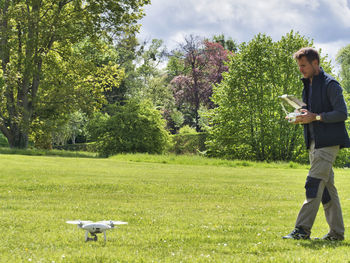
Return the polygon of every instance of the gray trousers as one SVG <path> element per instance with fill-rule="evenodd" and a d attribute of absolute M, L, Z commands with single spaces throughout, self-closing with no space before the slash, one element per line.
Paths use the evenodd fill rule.
<path fill-rule="evenodd" d="M 295 226 L 298 227 L 302 227 L 309 235 L 314 222 L 321 202 L 322 202 L 327 222 L 330 228 L 329 233 L 333 235 L 337 235 L 344 236 L 344 226 L 340 202 L 336 188 L 334 184 L 334 175 L 332 167 L 339 150 L 339 146 L 334 146 L 315 149 L 315 145 L 312 141 L 309 152 L 310 165 L 311 165 L 305 186 L 306 192 L 306 199 L 298 215 Z"/>

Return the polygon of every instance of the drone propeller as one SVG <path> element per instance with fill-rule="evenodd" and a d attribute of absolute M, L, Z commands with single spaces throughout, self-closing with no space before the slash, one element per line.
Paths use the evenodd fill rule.
<path fill-rule="evenodd" d="M 100 221 L 96 223 L 99 223 L 105 224 L 107 225 L 111 225 L 109 226 L 114 227 L 116 225 L 123 225 L 128 224 L 127 222 L 119 221 L 115 221 L 109 220 L 111 221 Z"/>
<path fill-rule="evenodd" d="M 74 220 L 72 221 L 67 221 L 65 222 L 69 224 L 73 224 L 80 225 L 81 224 L 82 225 L 90 223 L 92 223 L 92 221 L 84 221 L 78 220 Z"/>

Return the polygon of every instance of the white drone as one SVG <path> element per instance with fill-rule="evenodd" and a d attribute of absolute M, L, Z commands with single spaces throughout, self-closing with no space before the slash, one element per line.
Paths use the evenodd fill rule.
<path fill-rule="evenodd" d="M 95 234 L 101 233 L 105 234 L 104 235 L 104 239 L 106 242 L 106 230 L 108 230 L 112 229 L 117 225 L 123 225 L 128 224 L 127 222 L 117 221 L 98 221 L 100 222 L 84 221 L 76 220 L 74 221 L 66 221 L 66 223 L 70 224 L 74 224 L 78 226 L 78 228 L 84 229 L 86 231 L 85 234 L 85 241 L 97 241 L 97 235 Z M 89 238 L 89 232 L 92 237 L 93 238 Z"/>

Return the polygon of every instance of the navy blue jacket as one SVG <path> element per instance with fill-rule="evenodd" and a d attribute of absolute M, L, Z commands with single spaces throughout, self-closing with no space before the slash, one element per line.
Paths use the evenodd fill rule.
<path fill-rule="evenodd" d="M 312 85 L 311 100 L 309 99 L 309 86 L 310 80 L 303 78 L 304 87 L 302 95 L 303 101 L 307 104 L 311 101 L 311 105 L 306 106 L 308 110 L 314 113 L 321 114 L 322 118 L 322 121 L 315 121 L 310 124 L 304 125 L 304 137 L 307 149 L 308 147 L 309 149 L 311 142 L 309 130 L 309 125 L 313 126 L 315 144 L 315 148 L 319 148 L 338 145 L 342 148 L 345 147 L 350 147 L 350 141 L 345 125 L 345 121 L 348 115 L 344 98 L 342 93 L 342 89 L 337 81 L 333 77 L 326 73 L 321 69 L 319 75 L 313 77 Z"/>

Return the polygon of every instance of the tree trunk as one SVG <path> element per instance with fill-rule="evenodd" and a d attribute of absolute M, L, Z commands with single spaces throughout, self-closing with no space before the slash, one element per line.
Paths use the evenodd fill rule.
<path fill-rule="evenodd" d="M 10 147 L 11 148 L 15 148 L 24 149 L 28 147 L 28 133 L 26 132 L 22 132 L 19 130 L 15 131 L 13 131 L 13 136 L 7 137 Z"/>
<path fill-rule="evenodd" d="M 42 65 L 42 60 L 37 50 L 38 30 L 39 5 L 36 1 L 31 10 L 28 7 L 28 13 L 29 21 L 28 28 L 21 26 L 20 21 L 16 27 L 17 31 L 17 39 L 18 43 L 17 50 L 17 56 L 18 58 L 16 72 L 9 66 L 11 62 L 16 61 L 10 56 L 9 39 L 10 29 L 8 25 L 8 9 L 10 1 L 5 1 L 4 7 L 1 11 L 2 19 L 0 25 L 1 30 L 0 53 L 1 64 L 4 78 L 6 84 L 4 92 L 7 114 L 0 114 L 0 129 L 7 139 L 11 148 L 26 148 L 28 145 L 28 139 L 29 129 L 32 119 L 34 103 L 33 102 L 36 96 L 39 84 Z M 12 80 L 14 74 L 18 74 L 19 78 L 15 81 Z"/>

